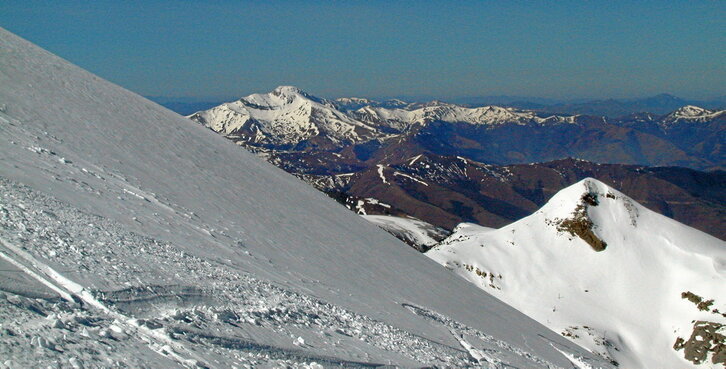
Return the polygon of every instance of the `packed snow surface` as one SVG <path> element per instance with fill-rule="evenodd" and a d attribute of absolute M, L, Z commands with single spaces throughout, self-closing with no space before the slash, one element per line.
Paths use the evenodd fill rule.
<path fill-rule="evenodd" d="M 290 367 L 294 368 L 402 366 L 406 367 L 573 368 L 575 361 L 606 369 L 612 366 L 453 274 L 297 179 L 259 159 L 211 131 L 85 71 L 0 28 L 0 290 L 0 364 L 9 367 Z M 263 110 L 268 99 L 284 99 L 295 91 L 280 89 L 278 97 L 251 97 L 248 101 Z"/>
<path fill-rule="evenodd" d="M 428 252 L 428 256 L 555 331 L 607 359 L 616 361 L 624 368 L 724 368 L 713 363 L 714 352 L 709 352 L 699 366 L 684 359 L 687 350 L 673 348 L 679 338 L 688 341 L 694 330 L 694 321 L 710 322 L 723 343 L 726 306 L 726 243 L 647 209 L 623 194 L 596 180 L 589 178 L 562 190 L 536 213 L 501 229 L 484 228 L 471 224 L 461 224 L 449 238 Z M 577 234 L 567 230 L 576 228 L 570 219 L 590 220 L 592 235 L 606 243 L 604 250 L 598 251 Z M 600 246 L 596 239 L 591 239 L 593 245 Z M 710 342 L 707 347 L 718 345 Z"/>

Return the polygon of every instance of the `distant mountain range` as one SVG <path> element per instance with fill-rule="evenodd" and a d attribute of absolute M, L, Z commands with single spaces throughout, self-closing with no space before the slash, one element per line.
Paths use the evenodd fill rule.
<path fill-rule="evenodd" d="M 497 96 L 463 97 L 447 99 L 449 103 L 470 107 L 493 105 L 538 111 L 542 113 L 577 114 L 604 116 L 615 118 L 637 113 L 648 112 L 657 115 L 665 114 L 686 105 L 700 106 L 712 110 L 726 110 L 726 95 L 707 100 L 684 99 L 670 94 L 665 93 L 643 98 L 619 99 L 584 99 L 562 100 L 533 97 L 501 95 Z M 146 96 L 151 100 L 156 102 L 182 115 L 188 115 L 201 110 L 206 110 L 230 100 L 222 98 L 209 98 L 205 99 L 193 98 L 153 96 Z M 401 108 L 426 104 L 419 102 L 408 102 L 410 98 L 390 98 L 378 99 L 345 97 L 334 99 L 342 110 L 355 110 L 365 106 L 369 106 L 389 108 Z M 416 101 L 428 101 L 432 99 L 425 99 Z"/>
<path fill-rule="evenodd" d="M 663 115 L 649 114 L 634 114 L 617 119 L 587 115 L 543 114 L 535 111 L 495 106 L 468 107 L 436 101 L 423 104 L 405 104 L 399 101 L 391 102 L 401 106 L 393 108 L 362 99 L 327 100 L 313 96 L 292 86 L 282 86 L 267 94 L 256 94 L 203 111 L 192 114 L 189 118 L 257 151 L 314 152 L 337 153 L 348 160 L 337 160 L 352 165 L 395 156 L 401 159 L 426 151 L 442 155 L 462 156 L 483 162 L 501 165 L 555 160 L 567 157 L 574 157 L 597 162 L 659 166 L 672 165 L 703 169 L 723 168 L 726 161 L 723 144 L 726 139 L 726 111 L 715 111 L 688 105 Z M 372 104 L 355 109 L 360 104 Z"/>
<path fill-rule="evenodd" d="M 701 106 L 708 109 L 719 110 L 726 109 L 726 97 L 721 97 L 709 100 L 692 100 L 684 99 L 668 94 L 660 94 L 651 97 L 632 99 L 600 99 L 572 101 L 563 101 L 557 102 L 538 99 L 519 98 L 515 97 L 507 99 L 506 97 L 456 99 L 455 102 L 471 105 L 502 104 L 507 106 L 534 110 L 549 113 L 561 113 L 606 116 L 612 118 L 616 118 L 632 114 L 646 112 L 658 115 L 662 115 L 687 105 Z"/>
<path fill-rule="evenodd" d="M 722 169 L 726 160 L 723 149 L 726 131 L 726 113 L 687 105 L 666 114 L 635 114 L 617 119 L 584 115 L 544 114 L 535 111 L 495 106 L 469 107 L 434 101 L 421 105 L 395 100 L 380 102 L 355 98 L 328 100 L 316 97 L 292 86 L 282 86 L 267 94 L 255 94 L 190 115 L 191 119 L 215 131 L 329 194 L 360 214 L 389 214 L 416 217 L 448 231 L 464 220 L 499 227 L 525 216 L 544 204 L 555 192 L 585 177 L 595 177 L 629 194 L 652 209 L 721 238 L 726 238 L 726 174 L 720 170 L 704 172 L 684 168 L 648 167 L 677 165 L 699 169 Z"/>

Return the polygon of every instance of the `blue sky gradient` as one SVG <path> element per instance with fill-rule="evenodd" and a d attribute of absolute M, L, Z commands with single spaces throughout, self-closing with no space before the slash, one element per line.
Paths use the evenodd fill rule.
<path fill-rule="evenodd" d="M 688 98 L 709 98 L 726 94 L 726 1 L 559 1 L 555 2 L 483 1 L 319 1 L 60 1 L 6 0 L 0 3 L 1 26 L 103 77 L 143 95 L 213 97 L 230 97 L 265 91 L 282 84 L 296 85 L 318 96 L 435 96 L 443 99 L 464 96 L 510 95 L 567 98 L 639 97 L 665 92 Z"/>

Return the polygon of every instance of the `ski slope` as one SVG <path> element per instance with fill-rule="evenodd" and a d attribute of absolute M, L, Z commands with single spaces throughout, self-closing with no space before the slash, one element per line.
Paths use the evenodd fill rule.
<path fill-rule="evenodd" d="M 616 361 L 624 368 L 723 368 L 726 361 L 726 351 L 719 351 L 726 343 L 726 243 L 718 239 L 649 210 L 623 194 L 592 178 L 588 178 L 560 191 L 540 210 L 528 217 L 499 229 L 489 229 L 470 224 L 461 224 L 449 238 L 428 252 L 428 256 L 466 278 L 476 285 L 566 337 L 608 360 Z M 569 221 L 589 219 L 592 239 L 586 231 L 578 233 Z M 675 350 L 678 342 L 685 346 Z"/>
<path fill-rule="evenodd" d="M 59 365 L 63 367 L 373 367 L 391 364 L 406 367 L 435 366 L 501 368 L 608 368 L 612 366 L 455 275 L 297 179 L 246 152 L 214 132 L 81 69 L 0 28 L 0 234 L 4 267 L 0 274 L 0 354 L 4 366 L 17 367 Z"/>

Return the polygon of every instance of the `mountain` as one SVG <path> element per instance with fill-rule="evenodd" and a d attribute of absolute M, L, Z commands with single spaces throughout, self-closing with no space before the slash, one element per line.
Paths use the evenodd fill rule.
<path fill-rule="evenodd" d="M 450 237 L 425 254 L 431 258 L 564 336 L 617 365 L 626 368 L 723 368 L 726 363 L 726 302 L 723 289 L 726 284 L 726 243 L 647 209 L 620 192 L 594 179 L 587 178 L 559 192 L 534 214 L 499 229 L 485 228 L 471 224 L 461 224 Z"/>
<path fill-rule="evenodd" d="M 342 175 L 300 176 L 307 182 L 345 203 L 356 204 L 352 209 L 365 214 L 412 216 L 436 226 L 450 230 L 462 222 L 472 222 L 491 227 L 501 227 L 529 215 L 543 205 L 560 190 L 587 177 L 594 177 L 621 191 L 632 194 L 633 198 L 648 208 L 722 239 L 726 239 L 726 171 L 701 172 L 685 168 L 669 167 L 652 168 L 640 166 L 595 163 L 574 159 L 565 159 L 552 162 L 501 166 L 482 163 L 461 157 L 452 157 L 423 153 L 401 160 L 394 160 L 366 170 Z M 375 199 L 377 203 L 371 203 L 360 199 Z M 389 207 L 379 207 L 378 203 L 385 203 Z"/>
<path fill-rule="evenodd" d="M 726 115 L 726 111 L 722 111 L 710 110 L 691 105 L 686 105 L 666 115 L 662 120 L 661 126 L 666 129 L 680 123 L 685 123 L 696 124 L 711 121 L 720 117 Z"/>
<path fill-rule="evenodd" d="M 617 124 L 640 131 L 673 143 L 678 149 L 714 164 L 712 169 L 724 169 L 724 142 L 726 142 L 726 110 L 710 110 L 691 105 L 680 108 L 664 116 L 655 118 L 647 114 L 643 114 L 621 118 Z"/>
<path fill-rule="evenodd" d="M 570 368 L 608 368 L 612 366 L 441 267 L 312 188 L 207 129 L 145 99 L 85 71 L 0 28 L 0 188 L 0 289 L 0 349 L 5 367 L 291 367 L 295 368 L 400 366 Z M 262 97 L 250 111 L 265 111 Z M 306 106 L 318 111 L 323 104 Z"/>
<path fill-rule="evenodd" d="M 420 104 L 395 103 L 400 107 L 392 107 L 372 100 L 357 98 L 342 98 L 335 102 L 315 97 L 294 87 L 282 86 L 267 94 L 256 94 L 194 114 L 190 118 L 256 152 L 275 155 L 275 151 L 288 155 L 303 152 L 315 156 L 312 163 L 333 161 L 343 165 L 341 171 L 358 170 L 393 155 L 403 159 L 400 153 L 415 155 L 425 150 L 440 155 L 465 157 L 477 161 L 500 165 L 548 161 L 574 157 L 597 162 L 659 166 L 682 166 L 698 169 L 723 169 L 726 161 L 723 145 L 726 115 L 721 111 L 712 111 L 686 106 L 666 115 L 638 114 L 617 119 L 585 115 L 555 114 L 497 106 L 468 107 L 437 101 Z M 329 164 L 322 163 L 304 170 L 309 174 L 321 174 Z M 331 157 L 331 153 L 344 156 L 337 159 Z"/>
<path fill-rule="evenodd" d="M 366 141 L 379 136 L 376 129 L 351 118 L 336 108 L 333 102 L 311 96 L 295 87 L 289 86 L 281 86 L 266 94 L 253 94 L 234 102 L 226 103 L 206 111 L 198 112 L 190 116 L 191 119 L 225 135 L 235 137 L 248 144 L 263 147 L 270 147 L 290 149 L 308 147 L 332 149 L 344 144 Z"/>
<path fill-rule="evenodd" d="M 359 109 L 366 106 L 377 107 L 381 107 L 390 109 L 399 108 L 408 110 L 418 105 L 415 103 L 410 103 L 397 99 L 392 99 L 380 101 L 365 98 L 349 97 L 335 99 L 335 103 L 337 108 L 342 111 L 350 111 Z"/>
<path fill-rule="evenodd" d="M 540 117 L 530 111 L 521 111 L 511 108 L 506 108 L 495 106 L 487 106 L 475 108 L 471 108 L 440 102 L 432 102 L 424 106 L 414 109 L 391 109 L 367 106 L 351 112 L 352 115 L 362 121 L 381 126 L 391 126 L 401 131 L 408 131 L 413 126 L 425 126 L 432 122 L 466 123 L 472 125 L 483 125 L 487 126 L 505 124 L 537 124 L 574 123 L 574 118 L 570 116 L 558 116 Z"/>
<path fill-rule="evenodd" d="M 547 161 L 573 157 L 604 163 L 633 164 L 653 166 L 682 166 L 698 169 L 721 169 L 726 161 L 726 155 L 717 138 L 723 138 L 725 114 L 715 114 L 713 120 L 690 125 L 698 118 L 683 120 L 665 132 L 661 127 L 661 121 L 657 120 L 653 125 L 629 124 L 619 121 L 611 121 L 602 117 L 578 116 L 566 120 L 561 116 L 556 120 L 548 120 L 560 124 L 539 124 L 514 122 L 492 126 L 476 126 L 469 124 L 434 122 L 418 132 L 408 142 L 440 155 L 463 156 L 477 161 L 503 165 Z M 688 143 L 682 141 L 683 136 L 689 138 Z"/>

